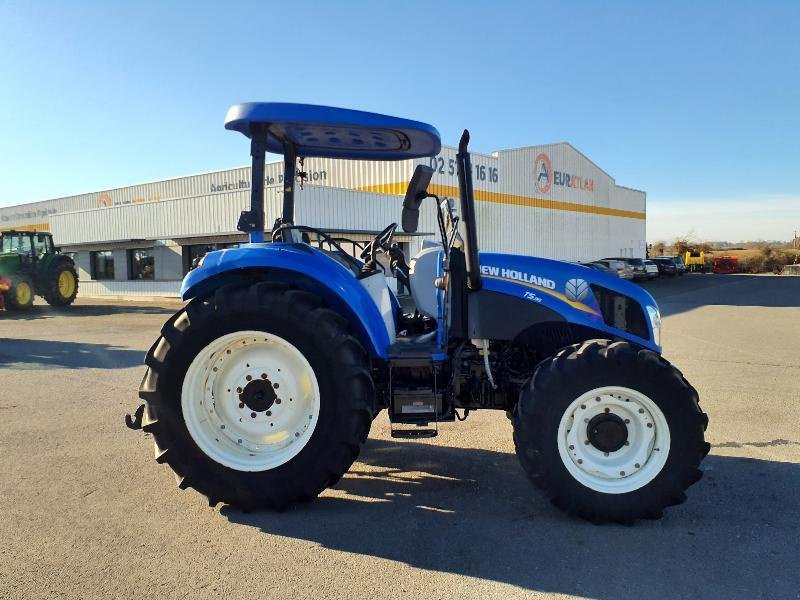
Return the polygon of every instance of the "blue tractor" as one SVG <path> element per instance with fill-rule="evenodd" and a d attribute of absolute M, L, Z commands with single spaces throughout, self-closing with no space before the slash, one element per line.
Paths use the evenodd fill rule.
<path fill-rule="evenodd" d="M 312 499 L 343 476 L 357 457 L 375 416 L 386 408 L 394 437 L 413 438 L 436 435 L 437 425 L 482 409 L 500 409 L 511 418 L 517 455 L 532 482 L 560 509 L 596 522 L 659 518 L 664 508 L 685 501 L 685 490 L 702 476 L 698 466 L 710 447 L 703 439 L 708 417 L 699 409 L 697 392 L 674 366 L 661 357 L 659 311 L 653 298 L 639 287 L 614 276 L 574 264 L 531 257 L 479 252 L 468 131 L 462 135 L 457 156 L 459 204 L 426 191 L 434 170 L 424 164 L 416 167 L 404 198 L 401 221 L 404 232 L 416 232 L 422 201 L 433 198 L 441 236 L 409 260 L 393 240 L 398 223 L 387 225 L 356 257 L 345 251 L 340 237 L 294 222 L 298 158 L 317 157 L 387 161 L 435 156 L 441 145 L 437 129 L 425 123 L 354 110 L 284 103 L 248 103 L 231 107 L 224 126 L 250 138 L 252 161 L 251 205 L 239 218 L 239 229 L 250 236 L 248 245 L 209 253 L 182 283 L 182 297 L 188 303 L 166 322 L 146 358 L 147 370 L 138 392 L 144 403 L 127 424 L 153 434 L 156 461 L 171 466 L 181 488 L 194 487 L 214 505 L 221 502 L 248 510 L 285 507 Z M 284 155 L 283 211 L 265 240 L 264 177 L 266 151 Z M 414 306 L 403 308 L 386 282 L 386 267 L 410 290 Z M 311 246 L 309 233 L 321 242 Z"/>

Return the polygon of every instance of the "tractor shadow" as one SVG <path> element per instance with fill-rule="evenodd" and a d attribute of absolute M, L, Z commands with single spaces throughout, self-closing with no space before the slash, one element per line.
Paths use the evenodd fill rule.
<path fill-rule="evenodd" d="M 715 598 L 746 597 L 795 597 L 800 587 L 796 548 L 800 533 L 800 505 L 795 494 L 800 487 L 800 465 L 743 458 L 711 456 L 704 462 L 705 478 L 690 490 L 688 503 L 668 510 L 662 521 L 640 521 L 633 527 L 611 525 L 597 526 L 560 514 L 529 484 L 514 454 L 485 450 L 448 448 L 424 444 L 370 440 L 352 469 L 333 489 L 314 502 L 283 513 L 259 512 L 246 514 L 226 506 L 220 512 L 232 522 L 256 528 L 269 534 L 310 541 L 328 549 L 395 561 L 417 568 L 510 584 L 527 590 L 602 598 L 692 597 Z"/>
<path fill-rule="evenodd" d="M 95 317 L 136 314 L 149 315 L 172 315 L 179 309 L 180 305 L 176 303 L 173 307 L 140 305 L 120 303 L 121 304 L 82 304 L 65 307 L 52 307 L 45 304 L 37 304 L 25 311 L 14 311 L 10 310 L 0 313 L 0 324 L 4 321 L 25 321 L 55 318 Z"/>
<path fill-rule="evenodd" d="M 4 369 L 56 369 L 60 368 L 75 369 L 89 368 L 102 369 L 122 369 L 142 365 L 146 352 L 102 344 L 7 338 L 0 338 L 0 373 Z"/>
<path fill-rule="evenodd" d="M 757 275 L 734 274 L 730 275 L 700 274 L 687 274 L 681 277 L 656 279 L 642 285 L 655 299 L 663 316 L 668 316 L 685 312 L 707 305 L 778 307 L 797 307 L 800 293 L 800 277 L 792 276 Z"/>

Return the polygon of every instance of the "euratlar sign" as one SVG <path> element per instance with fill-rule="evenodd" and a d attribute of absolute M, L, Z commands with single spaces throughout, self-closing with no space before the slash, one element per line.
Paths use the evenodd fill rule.
<path fill-rule="evenodd" d="M 553 184 L 554 185 L 588 191 L 594 191 L 594 180 L 556 170 L 554 170 L 549 156 L 545 153 L 540 153 L 536 158 L 534 167 L 535 187 L 537 191 L 543 194 L 549 193 Z"/>

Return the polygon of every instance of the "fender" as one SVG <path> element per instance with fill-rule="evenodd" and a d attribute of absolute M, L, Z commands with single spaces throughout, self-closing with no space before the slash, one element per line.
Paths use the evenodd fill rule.
<path fill-rule="evenodd" d="M 388 358 L 389 339 L 383 319 L 369 293 L 362 287 L 352 271 L 322 251 L 305 244 L 274 242 L 273 243 L 249 244 L 242 247 L 211 252 L 205 255 L 200 266 L 187 274 L 182 283 L 181 296 L 184 301 L 206 295 L 215 289 L 232 281 L 247 281 L 253 272 L 268 274 L 268 280 L 288 282 L 315 293 L 325 299 L 332 308 L 348 319 L 370 355 L 374 357 Z"/>
<path fill-rule="evenodd" d="M 618 337 L 660 353 L 661 349 L 653 340 L 653 331 L 646 314 L 646 306 L 658 307 L 651 295 L 639 286 L 609 274 L 600 272 L 581 265 L 548 259 L 481 252 L 480 257 L 483 290 L 509 295 L 526 300 L 561 316 L 566 322 L 597 330 L 612 337 Z M 593 285 L 604 288 L 613 294 L 624 296 L 638 304 L 644 312 L 646 333 L 641 336 L 613 326 L 600 303 Z"/>

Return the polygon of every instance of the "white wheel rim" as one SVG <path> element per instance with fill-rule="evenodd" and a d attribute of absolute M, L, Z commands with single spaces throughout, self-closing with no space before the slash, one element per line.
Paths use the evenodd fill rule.
<path fill-rule="evenodd" d="M 577 481 L 595 491 L 611 494 L 623 494 L 639 489 L 654 479 L 662 470 L 668 457 L 670 445 L 670 432 L 665 416 L 659 407 L 646 395 L 628 388 L 611 386 L 594 389 L 582 395 L 570 404 L 561 419 L 558 431 L 558 448 L 561 460 L 568 471 Z M 589 427 L 592 419 L 604 414 L 614 414 L 623 421 L 627 430 L 627 441 L 618 450 L 607 452 L 597 448 L 590 441 Z"/>
<path fill-rule="evenodd" d="M 183 416 L 190 435 L 201 450 L 210 458 L 227 467 L 241 471 L 264 471 L 275 468 L 291 460 L 306 446 L 314 431 L 320 411 L 320 395 L 317 380 L 311 365 L 296 347 L 281 337 L 261 331 L 241 331 L 223 336 L 211 342 L 195 357 L 185 375 L 181 400 Z"/>

